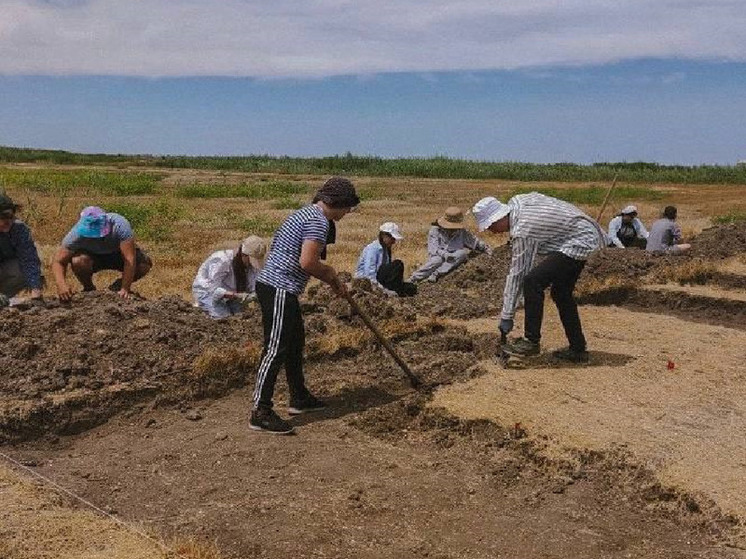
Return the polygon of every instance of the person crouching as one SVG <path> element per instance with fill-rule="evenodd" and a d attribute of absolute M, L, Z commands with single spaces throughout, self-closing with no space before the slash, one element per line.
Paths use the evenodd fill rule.
<path fill-rule="evenodd" d="M 392 248 L 398 241 L 403 239 L 399 226 L 392 222 L 385 222 L 379 228 L 378 239 L 367 245 L 363 250 L 359 258 L 355 274 L 355 278 L 366 278 L 375 286 L 381 289 L 388 296 L 414 296 L 417 292 L 417 286 L 403 280 L 404 272 L 404 263 L 400 260 L 392 260 Z"/>
<path fill-rule="evenodd" d="M 256 298 L 255 290 L 256 278 L 263 267 L 267 248 L 265 241 L 259 237 L 253 235 L 246 238 L 237 249 L 220 250 L 211 254 L 200 266 L 192 286 L 192 292 L 196 305 L 215 319 L 224 318 L 241 313 L 245 303 Z"/>

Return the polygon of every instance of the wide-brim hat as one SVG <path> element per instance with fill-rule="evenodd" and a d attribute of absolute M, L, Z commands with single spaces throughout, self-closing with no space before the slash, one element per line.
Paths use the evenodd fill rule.
<path fill-rule="evenodd" d="M 106 216 L 106 212 L 101 207 L 91 206 L 83 209 L 80 214 L 80 218 L 75 228 L 76 232 L 82 237 L 89 238 L 102 238 L 109 234 L 111 230 L 111 226 Z"/>
<path fill-rule="evenodd" d="M 464 213 L 460 208 L 453 206 L 454 207 L 449 207 L 445 210 L 444 215 L 437 219 L 437 224 L 444 229 L 462 229 L 465 227 L 464 220 Z"/>
<path fill-rule="evenodd" d="M 506 216 L 510 213 L 510 206 L 502 203 L 494 197 L 485 197 L 477 202 L 472 209 L 472 213 L 476 221 L 478 232 L 484 231 L 494 223 Z"/>

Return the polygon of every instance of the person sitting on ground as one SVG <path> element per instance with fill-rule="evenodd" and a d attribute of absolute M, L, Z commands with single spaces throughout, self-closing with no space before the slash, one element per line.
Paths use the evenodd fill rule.
<path fill-rule="evenodd" d="M 339 297 L 347 296 L 347 288 L 334 268 L 322 262 L 325 257 L 327 245 L 334 242 L 336 235 L 335 221 L 339 221 L 360 202 L 352 182 L 343 177 L 333 177 L 326 181 L 318 191 L 310 204 L 292 213 L 276 231 L 271 243 L 266 263 L 256 280 L 256 295 L 262 311 L 264 331 L 264 348 L 257 372 L 249 425 L 251 429 L 278 434 L 293 433 L 293 427 L 273 410 L 273 397 L 277 376 L 281 367 L 285 367 L 290 397 L 288 413 L 294 415 L 325 409 L 327 405 L 311 393 L 305 385 L 303 366 L 303 353 L 305 341 L 305 332 L 299 299 L 311 276 L 326 282 Z"/>
<path fill-rule="evenodd" d="M 450 207 L 445 210 L 445 214 L 433 222 L 428 234 L 427 248 L 428 252 L 428 260 L 412 274 L 408 281 L 412 283 L 417 283 L 424 280 L 434 283 L 447 274 L 451 272 L 466 261 L 472 251 L 490 254 L 492 253 L 491 247 L 483 241 L 477 238 L 464 228 L 464 213 L 457 207 Z"/>
<path fill-rule="evenodd" d="M 367 278 L 375 286 L 381 288 L 388 296 L 414 296 L 417 291 L 416 285 L 403 281 L 404 265 L 401 260 L 392 260 L 392 247 L 398 241 L 403 239 L 398 224 L 391 222 L 385 222 L 379 228 L 378 239 L 367 245 L 363 250 L 359 258 L 355 274 L 355 278 Z"/>
<path fill-rule="evenodd" d="M 653 223 L 651 227 L 647 242 L 646 251 L 655 253 L 678 254 L 685 252 L 691 248 L 691 244 L 680 244 L 682 236 L 680 227 L 675 221 L 677 217 L 677 208 L 673 206 L 668 206 L 664 209 L 662 218 Z"/>
<path fill-rule="evenodd" d="M 610 221 L 608 229 L 609 246 L 614 246 L 619 248 L 636 247 L 645 249 L 647 240 L 649 234 L 642 222 L 637 216 L 637 208 L 633 205 L 629 205 Z"/>
<path fill-rule="evenodd" d="M 64 238 L 53 260 L 52 267 L 59 297 L 63 301 L 69 301 L 74 293 L 66 281 L 67 266 L 71 265 L 73 272 L 82 285 L 84 291 L 92 291 L 96 289 L 92 280 L 93 274 L 103 270 L 116 270 L 122 272 L 122 276 L 110 285 L 109 289 L 117 292 L 120 297 L 130 298 L 132 283 L 142 278 L 150 271 L 152 264 L 150 257 L 136 245 L 133 231 L 127 219 L 116 213 L 108 213 L 99 207 L 90 206 L 81 210 L 80 219 Z"/>
<path fill-rule="evenodd" d="M 589 358 L 576 303 L 573 293 L 577 281 L 589 255 L 606 244 L 606 234 L 595 221 L 571 204 L 536 192 L 514 196 L 505 205 L 493 197 L 482 198 L 472 209 L 479 231 L 487 230 L 493 233 L 510 233 L 512 254 L 511 265 L 505 283 L 499 329 L 506 334 L 513 330 L 515 312 L 521 289 L 525 299 L 524 337 L 502 345 L 507 354 L 519 356 L 539 354 L 544 305 L 544 291 L 551 285 L 551 296 L 555 303 L 570 347 L 552 353 L 556 358 L 581 363 L 587 363 Z M 546 256 L 541 262 L 533 266 L 537 254 Z"/>
<path fill-rule="evenodd" d="M 26 224 L 16 218 L 16 214 L 20 209 L 20 205 L 14 203 L 12 199 L 4 194 L 0 194 L 0 307 L 10 305 L 10 299 L 26 288 L 30 291 L 31 298 L 39 300 L 42 296 L 43 279 L 40 259 L 29 228 Z"/>
<path fill-rule="evenodd" d="M 228 249 L 214 252 L 202 263 L 193 282 L 192 289 L 195 304 L 215 319 L 219 319 L 238 314 L 242 311 L 244 304 L 256 298 L 255 289 L 256 277 L 263 267 L 267 248 L 265 241 L 259 237 L 251 235 L 245 239 L 236 250 Z"/>

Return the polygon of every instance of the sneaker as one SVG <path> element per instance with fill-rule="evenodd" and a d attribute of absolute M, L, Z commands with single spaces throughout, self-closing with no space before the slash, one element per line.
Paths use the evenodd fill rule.
<path fill-rule="evenodd" d="M 291 415 L 299 415 L 305 413 L 324 410 L 328 407 L 326 403 L 310 394 L 305 397 L 305 398 L 297 400 L 291 400 L 290 405 L 287 412 Z"/>
<path fill-rule="evenodd" d="M 561 349 L 552 352 L 552 356 L 557 359 L 558 359 L 575 363 L 589 363 L 589 355 L 587 351 L 578 351 L 568 348 L 570 347 Z"/>
<path fill-rule="evenodd" d="M 523 337 L 514 340 L 510 341 L 502 346 L 502 348 L 505 353 L 519 357 L 526 357 L 540 354 L 540 344 L 536 342 L 533 342 Z"/>
<path fill-rule="evenodd" d="M 252 430 L 265 431 L 269 433 L 281 435 L 290 434 L 294 432 L 294 428 L 286 421 L 281 418 L 271 409 L 266 409 L 260 408 L 252 411 L 250 418 L 249 425 Z"/>

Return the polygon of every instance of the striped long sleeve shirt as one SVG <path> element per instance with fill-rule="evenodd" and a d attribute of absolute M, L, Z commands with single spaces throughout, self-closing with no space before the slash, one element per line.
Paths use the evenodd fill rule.
<path fill-rule="evenodd" d="M 501 318 L 512 319 L 522 286 L 524 277 L 531 268 L 537 254 L 541 255 L 558 252 L 577 260 L 586 260 L 590 254 L 606 244 L 606 234 L 596 222 L 572 204 L 538 193 L 534 192 L 513 197 L 507 203 L 510 208 L 510 231 L 512 251 L 511 267 L 506 279 L 504 291 Z"/>

